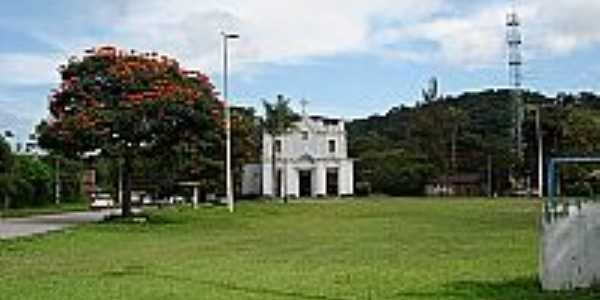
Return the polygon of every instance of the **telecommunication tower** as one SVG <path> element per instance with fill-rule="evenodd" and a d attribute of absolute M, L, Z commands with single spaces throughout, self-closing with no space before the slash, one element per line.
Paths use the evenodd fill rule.
<path fill-rule="evenodd" d="M 521 49 L 523 42 L 521 31 L 521 21 L 513 2 L 512 10 L 507 15 L 506 21 L 507 31 L 508 59 L 509 83 L 514 101 L 514 120 L 515 150 L 519 158 L 523 159 L 523 144 L 522 127 L 524 116 L 524 105 L 522 97 L 522 70 L 523 62 Z"/>

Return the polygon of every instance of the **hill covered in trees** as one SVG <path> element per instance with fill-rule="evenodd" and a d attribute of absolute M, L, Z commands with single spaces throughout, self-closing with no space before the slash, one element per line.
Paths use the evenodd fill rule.
<path fill-rule="evenodd" d="M 413 107 L 404 106 L 394 107 L 384 115 L 355 120 L 348 124 L 349 146 L 350 155 L 358 159 L 356 167 L 357 190 L 370 186 L 373 192 L 397 195 L 416 195 L 424 193 L 424 186 L 441 178 L 456 177 L 468 174 L 477 176 L 483 191 L 487 189 L 488 167 L 491 171 L 493 193 L 509 194 L 511 171 L 514 177 L 528 178 L 535 188 L 537 180 L 537 145 L 535 121 L 535 109 L 540 108 L 545 158 L 568 155 L 588 155 L 600 152 L 600 96 L 590 93 L 568 94 L 564 93 L 551 97 L 532 91 L 523 91 L 522 98 L 526 106 L 523 127 L 524 153 L 521 158 L 514 150 L 515 141 L 514 120 L 516 106 L 511 90 L 487 90 L 479 92 L 470 92 L 455 96 L 447 96 L 419 102 Z M 575 167 L 565 171 L 572 178 L 584 178 L 589 172 L 589 168 Z"/>

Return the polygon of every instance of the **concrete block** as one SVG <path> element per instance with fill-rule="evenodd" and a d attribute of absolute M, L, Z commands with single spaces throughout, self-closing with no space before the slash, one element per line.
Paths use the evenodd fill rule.
<path fill-rule="evenodd" d="M 597 286 L 600 282 L 600 203 L 588 202 L 572 202 L 545 211 L 541 221 L 540 256 L 540 277 L 542 288 L 551 291 L 570 290 Z"/>

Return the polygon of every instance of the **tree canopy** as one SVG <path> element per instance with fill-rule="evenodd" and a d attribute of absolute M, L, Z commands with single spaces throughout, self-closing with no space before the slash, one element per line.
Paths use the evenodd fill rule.
<path fill-rule="evenodd" d="M 176 60 L 153 53 L 138 53 L 134 51 L 125 51 L 112 47 L 101 47 L 87 51 L 83 57 L 70 59 L 67 64 L 60 67 L 62 82 L 50 95 L 50 118 L 38 126 L 41 146 L 75 158 L 93 150 L 101 155 L 124 158 L 124 187 L 123 214 L 128 216 L 130 195 L 129 176 L 133 169 L 133 159 L 138 156 L 159 157 L 184 144 L 201 159 L 217 156 L 221 146 L 223 105 L 208 77 L 200 72 L 185 70 Z M 194 168 L 198 173 L 204 167 L 198 163 Z"/>
<path fill-rule="evenodd" d="M 5 173 L 7 173 L 10 169 L 12 165 L 13 159 L 11 151 L 10 146 L 2 136 L 0 134 L 0 174 Z"/>
<path fill-rule="evenodd" d="M 428 97 L 413 107 L 401 106 L 393 108 L 385 115 L 356 120 L 348 123 L 350 155 L 359 160 L 357 167 L 357 180 L 371 182 L 373 192 L 387 192 L 389 184 L 374 175 L 370 170 L 385 169 L 386 160 L 374 158 L 373 150 L 380 157 L 397 157 L 401 152 L 405 165 L 413 164 L 411 168 L 422 172 L 411 175 L 414 181 L 424 185 L 423 177 L 434 178 L 455 173 L 466 174 L 480 174 L 482 179 L 487 176 L 487 159 L 491 158 L 493 163 L 494 191 L 501 193 L 508 192 L 509 171 L 516 170 L 537 180 L 537 142 L 535 124 L 535 114 L 530 111 L 526 114 L 523 126 L 525 145 L 523 161 L 519 160 L 514 150 L 514 102 L 510 90 L 484 90 L 486 91 L 464 93 L 456 96 Z M 524 91 L 522 97 L 527 107 L 540 107 L 545 157 L 571 155 L 600 155 L 600 97 L 591 93 L 568 94 L 562 93 L 552 98 L 533 91 Z M 396 171 L 388 169 L 388 181 L 394 181 L 398 187 L 402 187 L 406 176 L 405 168 L 397 167 Z M 408 187 L 395 189 L 394 194 L 412 195 L 423 189 Z M 589 170 L 578 174 L 589 174 Z"/>
<path fill-rule="evenodd" d="M 289 106 L 291 100 L 286 98 L 282 95 L 278 95 L 276 100 L 272 103 L 265 100 L 262 102 L 265 110 L 265 115 L 263 127 L 266 132 L 275 137 L 283 134 L 293 127 L 293 123 L 299 120 L 299 116 Z"/>

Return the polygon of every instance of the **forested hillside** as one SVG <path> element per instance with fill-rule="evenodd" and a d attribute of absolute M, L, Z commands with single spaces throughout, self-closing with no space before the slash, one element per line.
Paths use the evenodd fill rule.
<path fill-rule="evenodd" d="M 514 116 L 515 106 L 510 90 L 486 90 L 418 102 L 414 107 L 401 106 L 392 108 L 386 115 L 351 121 L 348 125 L 350 156 L 357 158 L 356 173 L 358 190 L 370 186 L 373 192 L 397 195 L 413 195 L 423 193 L 425 184 L 440 177 L 465 174 L 479 174 L 483 185 L 487 180 L 488 163 L 492 166 L 493 192 L 506 195 L 510 190 L 509 172 L 537 183 L 537 148 L 535 126 L 535 109 L 540 107 L 542 124 L 545 157 L 567 155 L 586 155 L 600 152 L 600 97 L 592 93 L 565 94 L 549 97 L 536 92 L 525 91 L 522 95 L 526 108 L 523 136 L 525 143 L 524 155 L 521 159 L 514 150 Z M 566 172 L 573 178 L 586 176 L 588 169 L 572 168 Z"/>

